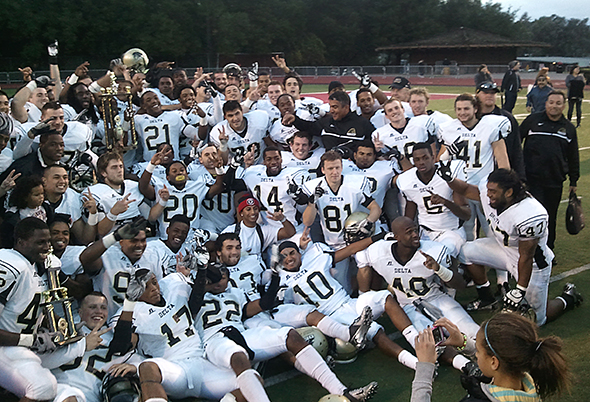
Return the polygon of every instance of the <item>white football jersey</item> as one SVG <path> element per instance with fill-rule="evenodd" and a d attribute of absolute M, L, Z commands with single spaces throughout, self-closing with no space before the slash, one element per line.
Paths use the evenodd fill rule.
<path fill-rule="evenodd" d="M 99 212 L 108 213 L 117 201 L 121 200 L 128 194 L 130 194 L 129 199 L 134 200 L 131 204 L 130 202 L 128 210 L 117 216 L 117 222 L 121 222 L 129 220 L 141 215 L 139 208 L 139 206 L 143 201 L 143 195 L 139 190 L 139 183 L 132 180 L 125 180 L 121 188 L 121 193 L 108 185 L 103 183 L 99 183 L 89 187 L 96 202 Z"/>
<path fill-rule="evenodd" d="M 225 228 L 235 222 L 235 210 L 234 201 L 235 191 L 227 189 L 210 199 L 203 198 L 201 201 L 201 207 L 200 211 L 201 217 L 201 226 L 208 230 L 212 230 L 218 234 Z M 205 178 L 208 183 L 214 183 L 216 179 L 208 172 L 206 168 L 197 161 L 194 161 L 187 166 L 188 176 L 190 180 L 195 180 L 200 177 Z"/>
<path fill-rule="evenodd" d="M 179 104 L 179 101 L 170 99 L 167 95 L 163 94 L 159 89 L 160 88 L 147 88 L 146 91 L 150 91 L 156 93 L 160 101 L 161 105 L 166 106 L 170 105 Z"/>
<path fill-rule="evenodd" d="M 68 245 L 60 258 L 61 264 L 61 270 L 64 274 L 69 275 L 76 275 L 84 273 L 84 269 L 81 262 L 79 258 L 81 254 L 87 247 L 85 246 Z"/>
<path fill-rule="evenodd" d="M 102 268 L 100 272 L 92 278 L 94 290 L 100 291 L 107 297 L 109 309 L 109 317 L 111 317 L 122 307 L 131 274 L 134 274 L 137 269 L 143 268 L 150 269 L 155 275 L 158 280 L 164 276 L 161 268 L 158 264 L 158 258 L 150 248 L 149 243 L 140 259 L 133 264 L 129 259 L 122 251 L 120 245 L 116 244 L 107 249 L 101 257 L 102 261 Z"/>
<path fill-rule="evenodd" d="M 394 159 L 390 161 L 384 160 L 378 160 L 374 162 L 372 166 L 366 169 L 361 169 L 353 162 L 349 160 L 343 160 L 343 175 L 353 174 L 357 174 L 365 176 L 369 183 L 370 194 L 377 203 L 382 207 L 386 191 L 391 187 L 392 179 L 394 176 L 402 172 L 402 170 L 397 161 Z M 361 210 L 368 212 L 367 208 Z"/>
<path fill-rule="evenodd" d="M 330 269 L 334 267 L 334 251 L 326 245 L 322 243 L 314 243 L 302 256 L 301 268 L 296 272 L 292 272 L 285 270 L 280 270 L 280 288 L 284 289 L 284 300 L 286 303 L 301 304 L 310 304 L 315 306 L 317 310 L 326 315 L 330 315 L 339 309 L 342 305 L 351 299 L 339 283 L 334 279 L 330 273 Z"/>
<path fill-rule="evenodd" d="M 432 194 L 436 194 L 448 200 L 453 200 L 453 191 L 446 182 L 439 175 L 435 173 L 429 183 L 424 183 L 419 179 L 417 168 L 415 167 L 398 176 L 396 184 L 402 194 L 407 200 L 415 203 L 417 207 L 418 224 L 430 231 L 443 231 L 457 229 L 459 226 L 459 218 L 455 215 L 445 206 L 441 204 L 432 204 L 431 201 Z M 451 171 L 453 178 L 457 178 L 466 181 L 465 164 L 462 160 L 451 161 Z"/>
<path fill-rule="evenodd" d="M 245 290 L 233 287 L 228 285 L 227 289 L 222 293 L 218 294 L 214 294 L 207 292 L 204 297 L 203 304 L 200 310 L 195 321 L 195 325 L 202 334 L 202 338 L 205 343 L 220 330 L 227 326 L 233 326 L 241 332 L 246 331 L 242 321 L 247 317 L 243 317 L 244 310 L 243 307 L 249 302 Z"/>
<path fill-rule="evenodd" d="M 24 107 L 27 112 L 28 118 L 27 122 L 29 122 L 37 124 L 41 119 L 42 112 L 36 105 L 32 103 L 27 101 L 24 106 Z"/>
<path fill-rule="evenodd" d="M 344 240 L 343 233 L 344 224 L 349 215 L 363 207 L 367 208 L 373 199 L 370 195 L 370 184 L 366 177 L 359 175 L 351 174 L 342 176 L 342 183 L 336 193 L 332 191 L 323 177 L 308 181 L 303 186 L 303 190 L 308 196 L 315 193 L 316 186 L 320 185 L 324 191 L 324 195 L 315 201 L 320 217 L 320 221 L 326 243 L 336 250 L 343 248 L 346 244 Z"/>
<path fill-rule="evenodd" d="M 311 121 L 315 121 L 322 117 L 323 115 L 319 113 L 310 113 L 307 105 L 314 105 L 320 108 L 324 103 L 319 99 L 311 97 L 305 96 L 295 101 L 295 114 L 303 120 Z"/>
<path fill-rule="evenodd" d="M 82 153 L 90 149 L 90 146 L 93 139 L 93 135 L 92 130 L 86 125 L 75 121 L 65 123 L 63 135 L 64 145 L 64 154 L 60 162 L 67 164 L 72 161 L 76 153 Z M 32 141 L 28 138 L 27 134 L 29 130 L 39 123 L 24 123 L 16 128 L 16 144 L 13 151 L 15 159 L 19 158 L 37 150 L 39 142 L 39 135 Z"/>
<path fill-rule="evenodd" d="M 275 176 L 268 176 L 265 165 L 255 165 L 246 169 L 240 177 L 245 183 L 248 188 L 260 202 L 261 206 L 261 211 L 267 211 L 274 212 L 278 209 L 282 209 L 286 218 L 295 226 L 301 224 L 301 218 L 298 213 L 296 208 L 296 204 L 292 197 L 287 192 L 290 183 L 293 182 L 300 186 L 309 180 L 308 174 L 305 170 L 297 168 L 284 168 Z"/>
<path fill-rule="evenodd" d="M 421 251 L 435 259 L 440 265 L 449 268 L 451 264 L 451 258 L 446 247 L 439 243 L 428 241 L 421 241 L 420 246 L 411 259 L 404 265 L 398 262 L 393 253 L 395 241 L 380 240 L 355 255 L 358 268 L 370 267 L 385 279 L 388 284 L 394 289 L 397 300 L 402 307 L 418 299 L 425 299 L 442 294 L 440 280 L 433 270 L 428 269 L 424 264 L 426 258 L 419 252 Z"/>
<path fill-rule="evenodd" d="M 286 151 L 281 151 L 282 163 L 283 168 L 290 167 L 296 167 L 301 169 L 305 169 L 310 174 L 310 178 L 317 178 L 317 171 L 319 171 L 319 167 L 321 159 L 321 156 L 325 153 L 325 149 L 323 147 L 319 147 L 312 151 L 306 159 L 302 160 L 298 159 L 294 156 L 292 152 Z"/>
<path fill-rule="evenodd" d="M 467 128 L 457 119 L 445 124 L 441 125 L 438 133 L 439 141 L 447 146 L 454 143 L 457 139 L 468 141 L 468 144 L 458 158 L 466 161 L 467 182 L 476 186 L 480 181 L 488 176 L 494 169 L 494 157 L 492 144 L 506 137 L 511 131 L 511 124 L 508 118 L 503 116 L 491 115 L 487 115 L 482 117 L 476 125 L 470 130 Z"/>
<path fill-rule="evenodd" d="M 509 249 L 510 253 L 518 260 L 519 253 L 518 245 L 521 240 L 534 239 L 538 239 L 539 242 L 534 257 L 534 261 L 540 269 L 547 267 L 552 261 L 554 254 L 547 245 L 548 229 L 548 213 L 541 203 L 537 201 L 534 197 L 529 196 L 504 210 L 501 214 L 489 205 L 489 199 L 487 195 L 487 178 L 479 182 L 479 189 L 482 208 L 491 231 L 499 244 Z"/>
<path fill-rule="evenodd" d="M 148 240 L 148 246 L 153 253 L 157 256 L 158 261 L 158 265 L 161 269 L 162 275 L 165 277 L 172 273 L 176 272 L 176 268 L 177 258 L 178 253 L 174 253 L 164 242 L 164 240 L 152 238 Z M 184 245 L 180 248 L 179 252 L 184 252 Z"/>
<path fill-rule="evenodd" d="M 433 120 L 428 116 L 425 115 L 416 117 L 407 120 L 406 126 L 402 129 L 394 129 L 390 123 L 379 128 L 372 133 L 373 142 L 378 137 L 388 149 L 397 149 L 400 153 L 404 154 L 409 160 L 412 156 L 413 147 L 416 143 L 423 142 L 429 143 L 434 141 L 436 133 L 436 126 Z"/>
<path fill-rule="evenodd" d="M 62 365 L 58 368 L 52 369 L 52 373 L 56 378 L 59 384 L 66 384 L 77 389 L 81 390 L 86 398 L 86 402 L 103 402 L 101 391 L 102 381 L 108 370 L 113 365 L 128 362 L 133 353 L 132 351 L 122 356 L 112 356 L 107 358 L 108 351 L 113 335 L 113 331 L 109 331 L 101 336 L 102 340 L 101 344 L 91 351 L 85 352 L 83 356 L 78 357 L 72 361 Z M 85 326 L 80 329 L 86 335 L 92 331 Z"/>
<path fill-rule="evenodd" d="M 200 121 L 201 117 L 197 113 L 196 108 L 194 109 L 181 109 L 174 111 L 180 115 L 183 119 L 188 124 L 195 127 L 198 132 L 198 128 Z M 180 159 L 184 160 L 185 158 L 189 156 L 191 151 L 193 147 L 191 143 L 191 139 L 185 135 L 181 133 L 179 146 L 180 152 Z M 210 105 L 207 107 L 212 107 L 212 104 L 203 104 L 203 103 L 198 106 L 205 105 Z M 207 113 L 208 108 L 205 110 L 204 108 L 205 113 Z"/>
<path fill-rule="evenodd" d="M 81 194 L 72 189 L 68 187 L 63 195 L 57 205 L 52 205 L 55 213 L 69 215 L 71 220 L 71 224 L 72 224 L 82 217 L 82 205 Z M 51 205 L 47 199 L 44 201 L 50 205 Z"/>
<path fill-rule="evenodd" d="M 251 106 L 250 110 L 256 110 L 263 111 L 267 113 L 272 123 L 273 122 L 281 119 L 281 115 L 279 109 L 268 100 L 264 99 L 260 99 Z"/>
<path fill-rule="evenodd" d="M 290 126 L 283 126 L 281 119 L 276 119 L 271 126 L 269 134 L 271 138 L 274 142 L 285 146 L 288 144 L 288 140 L 296 133 L 300 131 L 292 125 Z"/>
<path fill-rule="evenodd" d="M 16 333 L 32 334 L 36 324 L 38 316 L 41 312 L 40 303 L 45 302 L 41 292 L 48 290 L 45 275 L 39 276 L 35 265 L 30 263 L 24 256 L 14 249 L 0 249 L 0 302 L 3 308 L 0 314 L 0 330 Z"/>
<path fill-rule="evenodd" d="M 159 190 L 166 186 L 168 189 L 170 197 L 167 202 L 162 214 L 158 218 L 158 228 L 160 235 L 165 237 L 166 230 L 169 225 L 171 219 L 176 215 L 183 215 L 191 221 L 191 227 L 195 228 L 199 227 L 201 203 L 204 200 L 209 189 L 209 184 L 204 176 L 196 180 L 187 180 L 184 188 L 180 189 L 177 188 L 166 181 L 164 183 L 157 181 L 155 186 L 155 193 L 157 195 Z M 160 197 L 156 196 L 157 200 L 158 202 Z"/>
<path fill-rule="evenodd" d="M 155 165 L 152 174 L 151 184 L 154 185 L 156 181 L 154 179 L 162 181 L 166 181 L 167 179 L 166 171 L 166 167 L 161 165 Z M 139 179 L 142 176 L 145 169 L 148 166 L 149 162 L 138 162 L 131 166 L 130 171 L 131 173 L 136 175 Z"/>
<path fill-rule="evenodd" d="M 438 127 L 443 124 L 452 121 L 453 119 L 452 117 L 446 114 L 442 113 L 438 111 L 428 111 L 428 115 L 433 119 L 437 127 L 437 133 L 438 131 Z"/>
<path fill-rule="evenodd" d="M 188 301 L 192 290 L 185 276 L 180 273 L 174 273 L 159 281 L 160 289 L 165 305 L 160 306 L 139 302 L 135 305 L 133 315 L 133 323 L 139 338 L 137 350 L 146 357 L 163 358 L 171 361 L 180 360 L 192 357 L 203 357 L 203 348 L 200 335 L 195 328 L 191 312 L 188 306 Z"/>
<path fill-rule="evenodd" d="M 265 147 L 264 139 L 270 126 L 270 117 L 264 112 L 259 110 L 255 110 L 243 115 L 247 123 L 245 131 L 241 134 L 237 133 L 230 127 L 229 123 L 225 120 L 217 124 L 210 132 L 210 140 L 219 148 L 220 144 L 219 137 L 222 127 L 225 129 L 225 132 L 229 139 L 228 144 L 231 156 L 238 155 L 244 155 L 249 151 L 253 151 L 256 165 L 262 162 L 262 153 Z"/>
<path fill-rule="evenodd" d="M 147 114 L 135 115 L 135 127 L 138 137 L 138 141 L 141 141 L 143 152 L 143 160 L 149 162 L 156 152 L 159 144 L 166 143 L 170 145 L 174 152 L 174 159 L 180 159 L 180 138 L 182 134 L 191 139 L 198 139 L 198 134 L 196 129 L 183 120 L 180 114 L 173 111 L 161 113 L 158 117 L 154 117 Z"/>
<path fill-rule="evenodd" d="M 230 275 L 229 282 L 230 286 L 244 290 L 247 296 L 248 300 L 255 300 L 260 298 L 258 287 L 261 282 L 261 276 L 265 268 L 260 259 L 254 255 L 242 255 L 237 265 L 231 266 L 227 266 Z"/>

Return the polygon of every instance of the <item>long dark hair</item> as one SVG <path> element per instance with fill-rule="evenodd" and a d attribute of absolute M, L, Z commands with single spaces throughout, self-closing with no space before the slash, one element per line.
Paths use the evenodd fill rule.
<path fill-rule="evenodd" d="M 542 338 L 538 337 L 536 324 L 516 313 L 499 313 L 482 324 L 480 331 L 484 338 L 482 342 L 488 355 L 497 357 L 500 363 L 501 370 L 510 375 L 520 376 L 528 372 L 534 380 L 538 393 L 543 399 L 547 396 L 567 390 L 571 382 L 571 375 L 562 350 L 563 344 L 560 338 L 553 336 Z"/>

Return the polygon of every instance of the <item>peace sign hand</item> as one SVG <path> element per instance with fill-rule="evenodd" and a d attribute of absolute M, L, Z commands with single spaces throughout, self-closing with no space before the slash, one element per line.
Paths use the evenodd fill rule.
<path fill-rule="evenodd" d="M 102 342 L 102 336 L 113 329 L 113 327 L 108 327 L 101 330 L 107 318 L 103 318 L 96 326 L 86 337 L 86 351 L 90 351 L 96 349 Z"/>

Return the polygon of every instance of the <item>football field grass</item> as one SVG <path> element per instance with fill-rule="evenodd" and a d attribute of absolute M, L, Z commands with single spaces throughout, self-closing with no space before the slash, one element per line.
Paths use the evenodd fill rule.
<path fill-rule="evenodd" d="M 565 314 L 555 321 L 545 325 L 540 330 L 541 336 L 556 335 L 563 339 L 565 349 L 574 377 L 571 393 L 556 397 L 548 398 L 547 401 L 580 402 L 590 401 L 590 307 L 588 300 L 578 308 Z M 386 357 L 377 349 L 362 351 L 354 363 L 336 366 L 335 371 L 345 384 L 355 387 L 361 386 L 373 381 L 378 381 L 380 386 L 378 393 L 373 400 L 377 402 L 409 401 L 414 372 L 404 367 L 394 359 Z M 567 273 L 576 268 L 586 266 L 590 268 L 590 231 L 587 227 L 574 237 L 565 231 L 565 215 L 568 181 L 562 199 L 564 201 L 560 207 L 558 221 L 556 247 L 555 251 L 558 264 L 553 267 L 552 277 L 556 279 L 556 275 Z M 280 382 L 267 388 L 271 400 L 285 402 L 315 402 L 327 393 L 318 383 L 303 375 L 284 381 L 278 376 L 270 376 L 269 380 Z M 590 103 L 584 102 L 585 113 L 582 125 L 578 130 L 580 153 L 581 178 L 578 183 L 578 195 L 582 197 L 585 210 L 590 199 Z M 449 367 L 441 366 L 437 378 L 434 383 L 433 401 L 448 402 L 458 401 L 466 394 L 460 384 L 458 371 Z M 558 296 L 567 281 L 575 282 L 581 292 L 590 298 L 590 269 L 550 283 L 550 297 Z M 455 117 L 453 110 L 453 99 L 431 101 L 429 108 L 443 112 Z M 430 87 L 429 92 L 458 94 L 464 92 L 473 92 L 473 87 Z M 519 98 L 514 113 L 520 123 L 526 115 L 525 98 Z M 465 302 L 476 297 L 475 288 L 469 288 L 456 296 L 460 302 Z M 326 86 L 310 86 L 305 87 L 306 92 L 326 92 Z M 389 332 L 395 332 L 387 317 L 379 320 Z M 478 313 L 473 315 L 476 322 L 481 322 L 491 315 L 487 313 Z M 410 347 L 403 340 L 397 340 L 406 347 Z M 521 97 L 525 95 L 523 90 Z"/>

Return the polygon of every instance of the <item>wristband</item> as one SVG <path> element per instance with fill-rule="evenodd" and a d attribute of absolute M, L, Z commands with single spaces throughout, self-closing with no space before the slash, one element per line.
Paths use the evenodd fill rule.
<path fill-rule="evenodd" d="M 150 162 L 149 162 L 145 169 L 145 171 L 146 171 L 151 174 L 153 173 L 156 167 L 156 165 L 155 165 Z"/>
<path fill-rule="evenodd" d="M 226 152 L 228 149 L 228 145 L 226 141 L 225 143 L 220 141 L 220 145 L 219 148 L 220 152 Z"/>
<path fill-rule="evenodd" d="M 113 214 L 109 211 L 106 216 L 110 221 L 115 222 L 117 221 L 118 215 L 119 214 L 115 215 Z"/>
<path fill-rule="evenodd" d="M 522 286 L 518 284 L 517 283 L 516 288 L 520 290 L 524 293 L 526 293 L 527 289 L 527 287 Z"/>
<path fill-rule="evenodd" d="M 162 199 L 161 198 L 158 202 L 158 204 L 164 207 L 168 206 L 167 205 L 167 201 L 165 201 Z"/>
<path fill-rule="evenodd" d="M 378 86 L 373 83 L 371 83 L 368 88 L 369 89 L 371 93 L 375 93 L 379 88 Z"/>
<path fill-rule="evenodd" d="M 108 249 L 110 247 L 116 243 L 117 241 L 113 233 L 112 233 L 103 237 L 102 240 L 104 247 Z"/>
<path fill-rule="evenodd" d="M 91 93 L 96 94 L 100 93 L 102 88 L 96 81 L 93 81 L 88 87 L 88 89 Z"/>
<path fill-rule="evenodd" d="M 35 80 L 31 80 L 26 86 L 26 88 L 30 89 L 32 93 L 36 88 L 37 90 L 37 82 L 36 84 Z"/>
<path fill-rule="evenodd" d="M 88 221 L 87 222 L 89 226 L 94 226 L 98 224 L 98 213 L 90 213 L 88 217 Z"/>
<path fill-rule="evenodd" d="M 205 117 L 201 117 L 199 123 L 200 126 L 204 127 L 208 125 L 207 118 Z"/>
<path fill-rule="evenodd" d="M 71 74 L 69 78 L 68 79 L 67 83 L 71 86 L 75 85 L 78 81 L 79 77 L 75 74 Z"/>
<path fill-rule="evenodd" d="M 441 265 L 439 265 L 439 270 L 434 272 L 440 277 L 440 278 L 443 282 L 447 282 L 451 280 L 453 276 L 453 271 L 448 268 Z"/>
<path fill-rule="evenodd" d="M 34 335 L 32 334 L 20 334 L 17 346 L 21 346 L 30 348 L 33 344 L 34 340 Z"/>
<path fill-rule="evenodd" d="M 215 171 L 216 175 L 224 175 L 225 173 L 224 169 L 222 168 L 224 167 L 215 167 Z"/>
<path fill-rule="evenodd" d="M 49 56 L 49 64 L 52 65 L 58 65 L 58 60 L 57 56 Z"/>
<path fill-rule="evenodd" d="M 463 345 L 459 347 L 455 348 L 459 351 L 463 351 L 466 348 L 467 344 L 467 336 L 463 333 L 462 332 L 463 340 Z"/>
<path fill-rule="evenodd" d="M 122 311 L 125 312 L 132 312 L 134 311 L 134 307 L 136 303 L 135 301 L 131 301 L 126 298 L 125 297 L 123 304 Z"/>
<path fill-rule="evenodd" d="M 250 88 L 255 88 L 259 85 L 258 84 L 257 80 L 253 80 L 255 81 L 250 81 Z"/>
<path fill-rule="evenodd" d="M 284 215 L 282 220 L 279 221 L 282 223 L 284 223 L 287 219 Z"/>
<path fill-rule="evenodd" d="M 249 109 L 254 103 L 255 102 L 248 98 L 243 102 L 243 106 Z"/>

